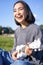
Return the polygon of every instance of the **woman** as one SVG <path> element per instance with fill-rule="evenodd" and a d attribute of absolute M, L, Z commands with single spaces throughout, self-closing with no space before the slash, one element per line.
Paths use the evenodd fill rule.
<path fill-rule="evenodd" d="M 32 12 L 31 11 L 30 6 L 29 8 L 28 4 L 23 1 L 17 1 L 14 5 L 13 10 L 14 8 L 14 18 L 17 25 L 19 25 L 19 26 L 15 31 L 15 40 L 13 48 L 11 52 L 11 54 L 5 51 L 1 50 L 3 52 L 1 54 L 3 59 L 4 65 L 10 65 L 11 64 L 12 65 L 16 65 L 14 64 L 19 65 L 25 65 L 23 64 L 28 65 L 37 65 L 41 62 L 39 62 L 40 58 L 40 55 L 38 55 L 39 53 L 37 53 L 39 48 L 40 48 L 41 44 L 40 44 L 42 39 L 42 35 L 39 27 L 35 24 L 33 23 L 35 23 L 35 19 Z M 17 45 L 18 47 L 20 45 L 25 45 L 24 52 L 26 55 L 26 57 L 22 57 L 22 58 L 17 57 L 18 51 L 16 49 Z M 39 47 L 37 47 L 35 46 L 36 49 L 33 49 L 29 46 L 32 46 L 29 44 L 35 41 L 33 40 L 38 40 L 39 38 L 40 43 L 35 43 L 39 45 Z M 33 43 L 32 45 L 34 45 Z M 36 51 L 35 52 L 35 50 L 36 50 Z M 40 54 L 41 54 L 42 53 L 40 53 Z M 7 63 L 8 61 L 8 64 Z"/>
<path fill-rule="evenodd" d="M 13 47 L 13 51 L 12 51 L 12 57 L 14 61 L 19 59 L 19 58 L 17 58 L 17 54 L 18 54 L 18 52 L 14 50 L 16 50 L 16 48 L 18 45 L 26 45 L 26 47 L 25 47 L 25 52 L 27 54 L 28 58 L 26 59 L 26 58 L 24 60 L 29 61 L 30 59 L 29 59 L 29 56 L 35 56 L 37 58 L 37 55 L 35 55 L 38 49 L 38 48 L 40 48 L 40 45 L 42 45 L 40 44 L 42 40 L 42 34 L 41 34 L 40 28 L 36 24 L 34 24 L 35 23 L 35 19 L 32 12 L 31 11 L 30 7 L 28 6 L 28 4 L 23 1 L 18 1 L 14 4 L 14 18 L 17 25 L 21 26 L 19 27 L 15 30 L 15 43 Z M 34 40 L 38 40 L 39 39 L 40 42 L 39 44 L 38 43 L 35 44 L 39 45 L 39 47 L 34 47 L 37 48 L 37 49 L 34 49 L 34 50 L 36 50 L 36 52 L 35 51 L 33 51 L 33 49 L 29 47 L 31 45 L 29 44 L 29 46 L 27 45 L 27 43 L 31 43 L 34 42 Z M 37 65 L 37 62 L 34 63 Z M 15 52 L 14 51 L 15 51 Z M 33 57 L 32 57 L 33 58 Z M 27 59 L 28 59 L 28 60 Z M 36 60 L 35 60 L 36 61 Z"/>

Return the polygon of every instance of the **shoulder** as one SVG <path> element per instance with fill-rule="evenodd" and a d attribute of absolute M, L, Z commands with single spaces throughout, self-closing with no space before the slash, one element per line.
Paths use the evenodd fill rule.
<path fill-rule="evenodd" d="M 41 28 L 36 24 L 30 24 L 30 26 L 28 27 L 30 27 L 29 30 L 30 28 L 31 33 L 37 35 L 41 35 L 42 36 Z"/>
<path fill-rule="evenodd" d="M 31 30 L 36 31 L 41 30 L 39 26 L 36 24 L 30 24 L 30 26 L 29 26 Z"/>
<path fill-rule="evenodd" d="M 36 24 L 30 24 L 30 27 L 38 29 L 39 28 L 41 28 Z"/>

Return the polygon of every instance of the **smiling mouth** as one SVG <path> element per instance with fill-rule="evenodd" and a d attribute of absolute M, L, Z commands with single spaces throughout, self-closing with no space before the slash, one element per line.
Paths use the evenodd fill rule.
<path fill-rule="evenodd" d="M 16 16 L 16 18 L 20 19 L 24 16 Z"/>

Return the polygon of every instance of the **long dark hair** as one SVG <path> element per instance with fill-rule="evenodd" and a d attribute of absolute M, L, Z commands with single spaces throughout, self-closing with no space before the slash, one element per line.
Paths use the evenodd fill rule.
<path fill-rule="evenodd" d="M 22 3 L 26 10 L 27 10 L 28 14 L 25 20 L 28 24 L 31 24 L 35 22 L 35 17 L 34 17 L 32 12 L 28 4 L 22 0 L 17 1 L 16 4 L 15 2 L 13 7 L 18 3 Z M 19 23 L 18 23 L 15 19 L 16 24 L 19 25 L 21 24 Z"/>

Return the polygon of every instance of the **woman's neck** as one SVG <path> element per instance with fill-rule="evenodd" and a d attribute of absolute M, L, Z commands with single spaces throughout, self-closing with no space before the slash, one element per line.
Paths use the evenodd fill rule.
<path fill-rule="evenodd" d="M 24 29 L 25 28 L 29 25 L 26 21 L 25 23 L 21 23 L 21 27 Z"/>

